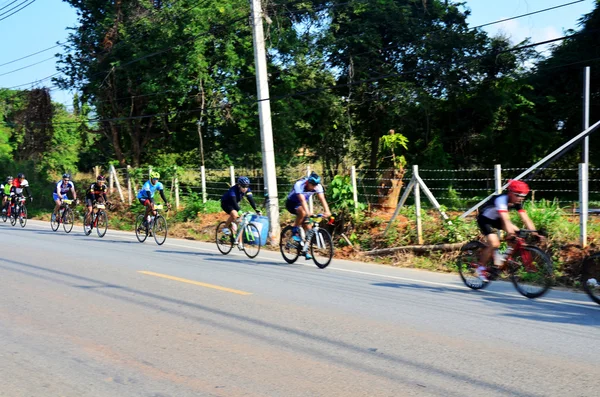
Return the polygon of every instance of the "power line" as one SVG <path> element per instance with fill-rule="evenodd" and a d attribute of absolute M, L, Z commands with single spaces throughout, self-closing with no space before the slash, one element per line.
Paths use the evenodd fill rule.
<path fill-rule="evenodd" d="M 10 74 L 21 70 L 26 69 L 31 67 L 48 61 L 54 59 L 54 56 L 44 60 L 28 65 L 11 71 L 0 74 L 0 76 L 2 76 Z"/>
<path fill-rule="evenodd" d="M 0 18 L 0 21 L 4 20 L 13 15 L 17 13 L 35 2 L 37 0 L 31 0 L 30 2 L 26 4 L 22 7 L 18 9 L 10 14 L 2 18 Z M 24 1 L 17 6 L 19 6 L 26 2 L 28 0 L 26 0 Z M 0 16 L 6 14 L 6 12 L 2 14 L 0 14 Z M 13 9 L 6 11 L 8 12 L 12 10 Z"/>
<path fill-rule="evenodd" d="M 481 28 L 487 26 L 504 22 L 536 14 L 564 7 L 583 2 L 584 0 L 578 0 L 568 3 L 562 4 L 544 9 L 512 17 L 492 22 L 487 23 L 473 27 L 473 29 Z"/>
<path fill-rule="evenodd" d="M 13 0 L 13 1 L 1 8 L 0 7 L 0 11 L 19 1 L 20 0 Z M 19 6 L 18 5 L 16 6 L 15 7 L 15 8 Z"/>
<path fill-rule="evenodd" d="M 22 57 L 2 64 L 0 64 L 0 67 L 19 61 L 30 57 L 44 52 L 57 47 L 64 45 L 66 43 L 57 43 L 57 44 L 53 46 L 28 55 Z"/>

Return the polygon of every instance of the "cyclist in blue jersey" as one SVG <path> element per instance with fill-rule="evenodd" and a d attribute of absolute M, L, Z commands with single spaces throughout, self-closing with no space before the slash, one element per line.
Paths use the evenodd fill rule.
<path fill-rule="evenodd" d="M 239 216 L 240 207 L 239 204 L 245 196 L 251 206 L 258 215 L 261 215 L 261 211 L 257 210 L 256 203 L 254 200 L 250 187 L 250 182 L 249 178 L 242 176 L 237 179 L 237 183 L 228 190 L 221 198 L 221 207 L 229 216 L 226 222 L 225 228 L 231 228 L 232 232 L 231 239 L 237 232 L 237 226 L 235 222 Z"/>
<path fill-rule="evenodd" d="M 308 218 L 312 215 L 309 210 L 308 204 L 308 200 L 311 196 L 316 194 L 320 201 L 323 207 L 325 217 L 329 217 L 331 214 L 324 194 L 324 190 L 321 184 L 321 177 L 313 171 L 309 176 L 298 180 L 294 185 L 286 200 L 286 209 L 296 216 L 293 227 L 293 239 L 301 242 L 300 231 L 301 224 L 305 231 L 309 230 Z M 310 255 L 307 250 L 308 244 L 306 244 L 303 251 L 306 258 L 310 260 Z"/>
<path fill-rule="evenodd" d="M 156 172 L 150 172 L 150 179 L 144 183 L 141 190 L 138 192 L 137 197 L 140 203 L 144 205 L 146 209 L 145 211 L 144 220 L 143 224 L 146 225 L 149 218 L 150 211 L 152 211 L 153 216 L 156 216 L 156 212 L 154 208 L 154 195 L 156 191 L 158 191 L 163 201 L 167 206 L 170 210 L 171 206 L 166 199 L 164 192 L 164 188 L 163 184 L 159 181 L 160 173 Z"/>
<path fill-rule="evenodd" d="M 71 192 L 74 201 L 77 199 L 77 196 L 73 182 L 70 180 L 71 176 L 68 172 L 62 175 L 62 180 L 57 183 L 53 192 L 53 199 L 55 203 L 53 214 L 57 214 L 59 210 L 61 204 L 63 199 L 68 199 L 67 193 Z"/>

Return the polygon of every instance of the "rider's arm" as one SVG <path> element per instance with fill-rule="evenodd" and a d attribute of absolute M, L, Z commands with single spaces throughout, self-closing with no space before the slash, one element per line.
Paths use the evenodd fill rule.
<path fill-rule="evenodd" d="M 256 203 L 251 192 L 249 192 L 246 196 L 247 199 L 254 211 L 256 212 L 258 211 L 257 208 Z"/>
<path fill-rule="evenodd" d="M 527 214 L 524 210 L 520 210 L 519 213 L 521 219 L 526 228 L 530 230 L 535 230 L 535 226 Z"/>
<path fill-rule="evenodd" d="M 517 233 L 516 232 L 520 229 L 514 225 L 511 221 L 509 215 L 507 211 L 499 211 L 499 215 L 502 222 L 503 229 L 506 233 L 511 234 Z"/>
<path fill-rule="evenodd" d="M 75 189 L 74 184 L 71 184 L 71 191 L 73 195 L 73 199 L 76 200 L 77 198 L 76 190 Z"/>
<path fill-rule="evenodd" d="M 164 203 L 168 204 L 168 202 L 164 193 L 164 189 L 160 189 L 159 192 L 162 199 Z"/>
<path fill-rule="evenodd" d="M 327 217 L 331 216 L 331 213 L 326 200 L 324 193 L 318 193 L 318 197 L 323 207 L 324 211 L 324 216 Z"/>
<path fill-rule="evenodd" d="M 297 194 L 298 198 L 303 209 L 305 210 L 306 214 L 310 215 L 310 213 L 307 201 L 303 194 Z"/>
<path fill-rule="evenodd" d="M 57 184 L 55 190 L 56 194 L 58 195 L 59 199 L 63 197 L 62 196 L 60 189 L 60 186 L 61 182 L 60 182 L 58 183 Z"/>

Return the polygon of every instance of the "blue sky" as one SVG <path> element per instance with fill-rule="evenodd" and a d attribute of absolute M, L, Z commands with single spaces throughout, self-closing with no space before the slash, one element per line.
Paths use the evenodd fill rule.
<path fill-rule="evenodd" d="M 68 34 L 67 28 L 77 25 L 76 12 L 66 3 L 60 0 L 37 0 L 29 6 L 0 22 L 0 35 L 3 39 L 0 43 L 0 65 L 52 46 L 57 42 L 64 41 Z M 593 9 L 595 0 L 586 0 L 579 3 L 547 12 L 486 27 L 485 30 L 493 34 L 502 33 L 509 36 L 515 42 L 519 42 L 530 36 L 535 42 L 562 36 L 564 30 L 576 27 L 579 18 Z M 466 0 L 466 6 L 472 10 L 470 24 L 474 26 L 570 2 L 575 0 Z M 0 87 L 10 87 L 34 81 L 56 73 L 56 65 L 54 60 L 43 61 L 60 51 L 60 47 L 53 49 L 7 65 L 0 66 Z M 56 90 L 51 92 L 55 101 L 71 105 L 72 93 Z M 8 15 L 1 15 L 24 0 L 18 2 L 0 11 L 0 19 Z M 19 68 L 31 65 L 37 62 L 41 63 L 13 73 L 3 74 Z M 0 0 L 0 8 L 4 7 L 13 0 Z M 31 87 L 27 85 L 21 88 Z"/>

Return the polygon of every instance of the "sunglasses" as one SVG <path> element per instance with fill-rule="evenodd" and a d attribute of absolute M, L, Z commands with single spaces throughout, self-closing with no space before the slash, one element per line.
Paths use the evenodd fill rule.
<path fill-rule="evenodd" d="M 528 195 L 526 194 L 514 193 L 516 196 L 524 198 Z"/>

